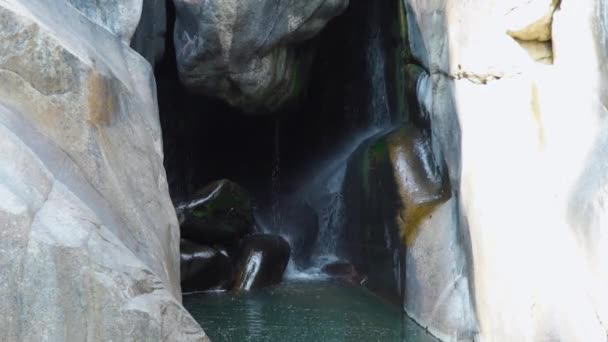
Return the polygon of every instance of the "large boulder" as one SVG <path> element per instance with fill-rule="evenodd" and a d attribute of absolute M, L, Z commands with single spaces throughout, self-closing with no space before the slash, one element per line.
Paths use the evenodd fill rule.
<path fill-rule="evenodd" d="M 318 34 L 328 21 L 342 12 L 348 4 L 348 0 L 317 0 L 305 1 L 283 0 L 264 0 L 255 2 L 208 0 L 174 0 L 177 14 L 174 35 L 179 74 L 183 83 L 193 91 L 218 97 L 248 112 L 272 111 L 297 96 L 304 86 L 312 50 L 308 47 L 304 47 L 300 44 Z"/>
<path fill-rule="evenodd" d="M 232 263 L 228 255 L 225 251 L 210 247 L 201 245 L 187 240 L 182 239 L 180 246 L 180 264 L 182 291 L 186 292 L 216 290 L 226 290 L 231 286 L 233 271 Z"/>
<path fill-rule="evenodd" d="M 474 304 L 479 340 L 506 341 L 541 341 L 546 340 L 605 341 L 607 333 L 608 303 L 605 289 L 608 284 L 606 191 L 608 182 L 605 154 L 608 149 L 608 132 L 606 125 L 607 33 L 608 23 L 606 2 L 597 0 L 567 1 L 507 1 L 407 0 L 410 43 L 413 53 L 426 71 L 417 94 L 430 116 L 435 146 L 443 152 L 449 169 L 456 210 L 449 234 L 460 236 L 466 258 L 457 267 L 462 279 L 468 279 L 471 298 L 460 297 Z M 450 332 L 437 327 L 430 312 L 421 319 L 438 335 L 452 339 Z M 536 49 L 549 44 L 548 53 L 539 59 Z M 415 259 L 424 261 L 424 254 L 419 250 Z M 408 312 L 418 309 L 410 306 Z"/>
<path fill-rule="evenodd" d="M 6 341 L 79 341 L 90 340 L 207 341 L 205 334 L 182 306 L 179 279 L 179 233 L 177 220 L 168 192 L 162 161 L 161 141 L 152 70 L 147 62 L 134 52 L 118 37 L 81 14 L 65 1 L 26 0 L 0 1 L 0 223 L 0 311 L 3 315 L 0 325 L 0 339 Z M 124 26 L 126 32 L 136 27 Z"/>
<path fill-rule="evenodd" d="M 202 244 L 221 244 L 231 246 L 237 243 L 241 237 L 251 232 L 254 226 L 254 221 L 252 201 L 247 192 L 237 184 L 228 180 L 221 180 L 214 182 L 202 189 L 193 196 L 194 200 L 177 208 L 183 212 L 184 221 L 181 225 L 182 238 L 183 237 Z"/>
<path fill-rule="evenodd" d="M 403 289 L 400 270 L 403 266 L 404 246 L 412 246 L 420 233 L 421 223 L 433 214 L 434 210 L 449 199 L 451 195 L 447 171 L 441 157 L 434 154 L 431 148 L 430 136 L 427 131 L 414 126 L 410 125 L 373 137 L 364 142 L 349 159 L 343 186 L 343 190 L 346 220 L 338 244 L 340 253 L 353 262 L 357 269 L 368 277 L 366 286 L 384 295 L 398 299 Z"/>
<path fill-rule="evenodd" d="M 290 258 L 290 247 L 287 241 L 280 236 L 264 234 L 255 234 L 245 237 L 241 243 L 236 269 L 236 278 L 234 286 L 235 290 L 250 290 L 280 283 Z"/>

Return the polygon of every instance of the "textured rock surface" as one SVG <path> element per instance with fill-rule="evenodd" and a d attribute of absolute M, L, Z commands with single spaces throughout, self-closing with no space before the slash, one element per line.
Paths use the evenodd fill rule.
<path fill-rule="evenodd" d="M 250 290 L 280 283 L 290 258 L 290 247 L 287 241 L 280 236 L 264 234 L 254 234 L 244 238 L 241 243 L 236 269 L 236 278 L 234 288 L 240 290 Z"/>
<path fill-rule="evenodd" d="M 64 0 L 91 20 L 101 26 L 104 27 L 125 42 L 129 43 L 136 29 L 141 17 L 143 0 L 106 0 L 102 1 L 80 0 Z"/>
<path fill-rule="evenodd" d="M 305 1 L 283 0 L 266 0 L 255 2 L 247 2 L 235 0 L 174 0 L 177 12 L 177 18 L 174 35 L 178 65 L 181 80 L 190 90 L 219 97 L 248 112 L 274 110 L 298 94 L 306 78 L 308 61 L 312 51 L 308 48 L 300 48 L 298 44 L 315 36 L 330 19 L 342 12 L 348 4 L 348 0 L 319 0 Z"/>
<path fill-rule="evenodd" d="M 1 0 L 0 5 L 0 224 L 0 304 L 0 339 L 7 341 L 73 341 L 96 340 L 134 341 L 207 341 L 206 335 L 180 304 L 178 225 L 168 193 L 162 162 L 161 140 L 155 100 L 154 81 L 149 65 L 117 37 L 80 14 L 65 1 L 19 0 Z M 135 24 L 120 24 L 117 28 L 125 32 L 135 28 Z M 130 33 L 118 34 L 126 38 Z"/>
<path fill-rule="evenodd" d="M 605 166 L 606 140 L 605 104 L 607 10 L 605 2 L 592 0 L 555 2 L 551 1 L 437 1 L 407 0 L 411 51 L 431 74 L 422 76 L 417 96 L 430 115 L 436 146 L 446 157 L 454 191 L 458 196 L 458 218 L 454 228 L 464 241 L 466 259 L 458 267 L 463 277 L 467 277 L 478 322 L 478 339 L 482 341 L 606 341 L 608 310 L 605 290 L 608 278 L 606 251 L 606 190 L 608 170 Z M 553 55 L 549 65 L 539 63 L 517 40 L 551 41 Z"/>
<path fill-rule="evenodd" d="M 160 60 L 164 52 L 165 46 L 166 20 L 166 0 L 107 0 L 103 1 L 81 0 L 64 0 L 95 23 L 107 29 L 126 43 L 130 43 L 132 48 L 139 53 L 153 65 Z"/>

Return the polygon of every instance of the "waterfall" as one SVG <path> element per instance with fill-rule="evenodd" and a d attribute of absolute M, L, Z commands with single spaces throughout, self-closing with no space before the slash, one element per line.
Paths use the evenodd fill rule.
<path fill-rule="evenodd" d="M 385 127 L 389 125 L 391 120 L 386 83 L 386 53 L 381 44 L 381 36 L 378 26 L 372 34 L 371 41 L 371 45 L 368 49 L 366 58 L 371 80 L 371 97 L 368 112 L 370 120 L 370 125 L 372 129 L 380 127 Z"/>
<path fill-rule="evenodd" d="M 319 219 L 319 234 L 314 253 L 318 265 L 336 259 L 336 250 L 345 220 L 345 213 L 343 189 L 348 159 L 364 141 L 382 131 L 381 128 L 371 126 L 367 130 L 348 141 L 329 159 L 320 165 L 316 174 L 304 183 L 303 189 L 300 193 L 316 212 Z"/>
<path fill-rule="evenodd" d="M 280 175 L 281 177 L 280 158 L 280 119 L 276 117 L 274 128 L 274 145 L 271 186 L 271 223 L 273 231 L 279 234 L 283 233 L 281 209 L 281 182 Z"/>
<path fill-rule="evenodd" d="M 376 30 L 370 34 L 370 44 L 367 48 L 366 57 L 367 71 L 369 75 L 369 91 L 370 101 L 367 109 L 368 121 L 367 127 L 357 135 L 345 143 L 329 160 L 322 164 L 317 175 L 305 185 L 307 200 L 316 211 L 319 217 L 319 236 L 315 253 L 322 259 L 335 254 L 338 241 L 345 219 L 344 197 L 342 192 L 348 159 L 365 140 L 381 132 L 386 131 L 391 128 L 391 117 L 387 94 L 386 79 L 385 52 L 381 45 L 381 33 Z"/>
<path fill-rule="evenodd" d="M 313 161 L 314 165 L 305 175 L 298 174 L 297 191 L 290 194 L 280 194 L 281 190 L 279 122 L 275 123 L 274 161 L 272 179 L 272 209 L 266 215 L 275 232 L 290 240 L 280 229 L 281 225 L 289 220 L 286 216 L 282 218 L 280 196 L 290 195 L 290 199 L 282 196 L 283 201 L 289 201 L 295 197 L 299 203 L 304 202 L 314 210 L 318 218 L 319 228 L 309 271 L 314 272 L 323 264 L 337 259 L 338 247 L 343 236 L 346 220 L 346 202 L 344 196 L 345 181 L 349 159 L 362 143 L 372 137 L 392 129 L 392 118 L 401 119 L 404 113 L 393 113 L 401 108 L 395 104 L 394 98 L 401 96 L 396 81 L 393 77 L 396 70 L 400 70 L 396 64 L 403 62 L 392 44 L 391 30 L 385 26 L 387 20 L 398 20 L 392 4 L 381 2 L 359 2 L 349 8 L 351 19 L 357 23 L 348 29 L 356 29 L 357 35 L 354 41 L 349 41 L 339 44 L 339 53 L 351 57 L 353 62 L 342 64 L 343 60 L 329 60 L 334 66 L 322 71 L 329 71 L 324 77 L 335 77 L 343 83 L 339 85 L 343 91 L 331 92 L 329 101 L 336 101 L 344 106 L 326 106 L 334 112 L 325 112 L 325 103 L 314 109 L 328 115 L 336 115 L 345 122 L 337 124 L 330 120 L 326 122 L 335 126 L 337 135 L 341 137 L 337 146 L 333 146 L 332 150 L 326 150 Z M 347 67 L 347 76 L 330 71 Z M 292 263 L 288 272 L 293 273 L 299 272 Z M 324 47 L 333 52 L 337 47 L 333 45 Z M 345 28 L 336 26 L 334 34 Z M 342 21 L 341 25 L 352 25 L 352 23 Z M 335 144 L 336 139 L 332 137 L 329 141 Z M 284 172 L 288 173 L 288 164 Z M 288 184 L 293 185 L 291 178 Z"/>

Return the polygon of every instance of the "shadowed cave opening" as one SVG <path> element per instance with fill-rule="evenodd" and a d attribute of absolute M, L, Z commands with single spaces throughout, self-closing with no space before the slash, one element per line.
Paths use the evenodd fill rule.
<path fill-rule="evenodd" d="M 374 307 L 366 314 L 386 317 L 386 321 L 368 332 L 395 341 L 410 337 L 421 341 L 428 337 L 407 319 L 405 324 L 399 307 L 403 275 L 402 254 L 397 231 L 387 234 L 382 227 L 367 235 L 344 226 L 352 215 L 346 208 L 345 190 L 360 185 L 349 183 L 353 172 L 347 170 L 347 164 L 359 162 L 355 154 L 365 153 L 371 143 L 408 121 L 408 104 L 413 100 L 405 96 L 406 33 L 403 8 L 399 1 L 381 1 L 351 0 L 346 12 L 332 20 L 318 36 L 302 44 L 299 49 L 315 49 L 307 86 L 299 98 L 275 113 L 255 115 L 247 114 L 215 98 L 189 92 L 179 81 L 173 40 L 174 6 L 168 1 L 167 52 L 155 70 L 167 176 L 171 196 L 178 213 L 200 197 L 200 190 L 217 180 L 228 179 L 243 187 L 251 196 L 255 219 L 253 232 L 284 236 L 291 246 L 291 260 L 282 278 L 285 285 L 252 291 L 250 295 L 240 295 L 234 277 L 213 290 L 234 290 L 221 296 L 207 292 L 184 296 L 184 303 L 214 340 L 228 341 L 245 340 L 274 340 L 266 335 L 294 334 L 294 339 L 339 340 L 366 340 L 366 335 L 356 336 L 346 332 L 370 318 L 363 314 L 344 321 L 336 320 L 341 311 L 356 310 L 347 303 L 363 296 Z M 323 298 L 330 293 L 344 293 L 337 297 L 333 314 L 317 311 L 317 318 L 326 322 L 305 333 L 258 328 L 260 324 L 288 327 L 301 319 L 309 319 L 297 311 L 280 315 L 251 312 L 252 307 L 263 307 L 276 313 L 273 305 L 299 305 L 311 298 Z M 204 283 L 232 272 L 239 276 L 239 255 L 243 254 L 243 243 L 214 243 L 206 250 L 215 260 L 224 259 L 195 279 Z M 184 283 L 184 254 L 189 246 L 182 244 L 182 286 L 185 293 L 195 290 L 190 282 Z M 382 295 L 382 299 L 371 294 L 364 294 L 357 289 L 362 284 Z M 327 273 L 340 273 L 339 285 L 328 281 Z M 380 204 L 393 208 L 393 196 L 388 193 Z M 231 314 L 244 326 L 225 325 Z M 255 253 L 246 262 L 264 267 Z M 213 191 L 202 192 L 210 197 L 222 187 L 212 186 Z M 233 305 L 225 308 L 226 299 Z M 300 284 L 303 279 L 313 283 Z M 230 332 L 220 334 L 227 327 Z"/>
<path fill-rule="evenodd" d="M 165 154 L 165 162 L 172 199 L 176 202 L 186 200 L 199 188 L 216 179 L 227 178 L 234 180 L 262 198 L 268 195 L 276 146 L 276 125 L 280 125 L 279 150 L 285 191 L 295 190 L 297 175 L 315 169 L 315 163 L 329 155 L 353 135 L 367 129 L 374 119 L 369 109 L 372 96 L 370 86 L 379 76 L 384 82 L 384 76 L 375 75 L 369 62 L 370 54 L 383 53 L 372 49 L 390 51 L 397 48 L 399 38 L 389 25 L 378 25 L 382 18 L 391 17 L 390 9 L 397 6 L 379 6 L 361 1 L 352 1 L 347 11 L 329 23 L 319 36 L 305 43 L 316 50 L 310 73 L 310 81 L 304 93 L 291 105 L 272 114 L 248 115 L 217 99 L 189 92 L 179 81 L 173 42 L 174 5 L 168 1 L 168 23 L 166 53 L 155 71 Z M 393 107 L 397 99 L 388 98 L 385 105 Z M 395 89 L 387 89 L 386 96 L 395 96 Z M 386 82 L 387 87 L 394 87 L 394 82 Z M 386 70 L 387 76 L 392 76 L 393 70 Z"/>

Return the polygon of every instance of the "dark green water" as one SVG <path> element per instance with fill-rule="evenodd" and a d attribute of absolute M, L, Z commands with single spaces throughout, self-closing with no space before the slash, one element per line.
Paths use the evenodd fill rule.
<path fill-rule="evenodd" d="M 184 305 L 201 325 L 214 342 L 239 342 L 243 341 L 260 342 L 270 341 L 275 342 L 335 342 L 339 341 L 358 342 L 386 341 L 431 342 L 438 342 L 408 318 L 403 317 L 398 307 L 386 303 L 361 287 L 351 287 L 340 283 L 327 281 L 301 281 L 299 282 L 287 282 L 279 286 L 250 292 L 215 294 L 199 294 L 185 295 L 183 299 Z"/>

